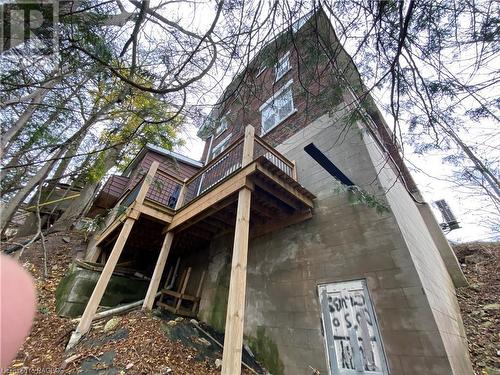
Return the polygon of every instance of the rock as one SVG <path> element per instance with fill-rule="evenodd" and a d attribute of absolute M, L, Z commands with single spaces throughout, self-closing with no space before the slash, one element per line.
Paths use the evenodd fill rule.
<path fill-rule="evenodd" d="M 192 358 L 191 354 L 190 356 L 189 354 L 187 357 L 187 360 L 191 360 Z"/>
<path fill-rule="evenodd" d="M 216 359 L 215 361 L 215 365 L 216 369 L 217 369 L 221 368 L 222 364 L 222 360 L 220 359 Z"/>
<path fill-rule="evenodd" d="M 127 370 L 128 370 L 133 367 L 134 363 L 128 363 L 125 368 Z"/>
<path fill-rule="evenodd" d="M 177 324 L 178 323 L 174 320 L 171 320 L 167 322 L 167 325 L 170 326 L 176 326 Z"/>
<path fill-rule="evenodd" d="M 67 243 L 69 243 L 71 241 L 70 237 L 66 236 L 62 237 L 62 240 Z"/>
<path fill-rule="evenodd" d="M 483 306 L 483 308 L 481 309 L 486 310 L 499 310 L 500 308 L 500 303 L 492 303 L 494 304 L 490 304 Z"/>
<path fill-rule="evenodd" d="M 121 319 L 120 317 L 116 317 L 107 321 L 103 329 L 104 332 L 107 332 L 112 330 L 117 327 Z"/>
<path fill-rule="evenodd" d="M 182 317 L 178 317 L 174 319 L 176 320 L 174 321 L 178 322 L 182 322 L 184 319 Z"/>

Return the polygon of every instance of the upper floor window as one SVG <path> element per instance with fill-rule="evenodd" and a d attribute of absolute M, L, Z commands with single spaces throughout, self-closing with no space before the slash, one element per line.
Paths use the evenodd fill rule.
<path fill-rule="evenodd" d="M 275 81 L 277 81 L 282 77 L 291 69 L 290 58 L 290 52 L 287 52 L 284 56 L 279 59 L 277 64 L 275 66 L 275 71 L 276 77 Z"/>
<path fill-rule="evenodd" d="M 219 124 L 215 130 L 215 137 L 217 137 L 223 133 L 224 131 L 228 129 L 228 122 L 226 118 L 224 117 L 222 117 L 219 122 Z"/>
<path fill-rule="evenodd" d="M 230 141 L 231 134 L 229 134 L 219 143 L 213 148 L 212 153 L 212 159 L 216 157 L 220 154 L 226 149 L 229 144 L 229 139 Z"/>
<path fill-rule="evenodd" d="M 261 126 L 262 130 L 260 134 L 264 135 L 292 114 L 296 112 L 293 101 L 292 85 L 293 81 L 291 80 L 265 103 L 260 107 L 261 115 Z"/>

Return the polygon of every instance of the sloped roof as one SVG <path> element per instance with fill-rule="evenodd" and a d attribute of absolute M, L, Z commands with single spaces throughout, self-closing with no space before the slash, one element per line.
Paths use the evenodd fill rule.
<path fill-rule="evenodd" d="M 152 144 L 145 145 L 124 170 L 123 175 L 127 175 L 130 171 L 134 169 L 137 164 L 144 156 L 147 151 L 152 151 L 162 155 L 170 157 L 180 162 L 199 168 L 203 167 L 203 163 L 176 152 L 168 150 L 162 147 Z"/>

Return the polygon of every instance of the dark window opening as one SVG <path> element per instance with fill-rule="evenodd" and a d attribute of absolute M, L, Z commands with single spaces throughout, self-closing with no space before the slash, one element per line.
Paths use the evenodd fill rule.
<path fill-rule="evenodd" d="M 340 181 L 343 184 L 347 186 L 354 186 L 355 184 L 346 176 L 329 160 L 327 156 L 320 151 L 313 143 L 312 143 L 304 147 L 304 150 L 318 163 L 329 173 L 336 179 Z"/>

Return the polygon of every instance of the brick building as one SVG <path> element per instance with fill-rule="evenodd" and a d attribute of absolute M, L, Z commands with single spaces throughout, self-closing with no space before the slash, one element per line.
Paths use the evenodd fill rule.
<path fill-rule="evenodd" d="M 428 204 L 424 202 L 402 160 L 386 123 L 362 84 L 354 64 L 338 42 L 327 16 L 320 10 L 294 24 L 264 48 L 229 86 L 198 134 L 206 142 L 201 167 L 186 180 L 170 182 L 182 192 L 166 189 L 176 202 L 174 208 L 155 200 L 150 182 L 159 175 L 153 162 L 145 179 L 138 182 L 126 213 L 108 226 L 90 248 L 87 260 L 94 261 L 103 253 L 106 264 L 77 331 L 85 334 L 112 272 L 131 237 L 141 238 L 135 228 L 162 224 L 158 237 L 163 243 L 149 249 L 155 268 L 143 308 L 151 308 L 160 283 L 180 286 L 177 292 L 164 292 L 176 300 L 176 312 L 187 312 L 226 332 L 223 374 L 234 374 L 241 357 L 242 338 L 272 374 L 310 374 L 313 368 L 324 374 L 472 374 L 466 340 L 454 287 L 466 284 L 455 257 Z M 175 275 L 184 266 L 183 276 L 176 283 Z M 179 309 L 186 300 L 190 311 Z"/>

